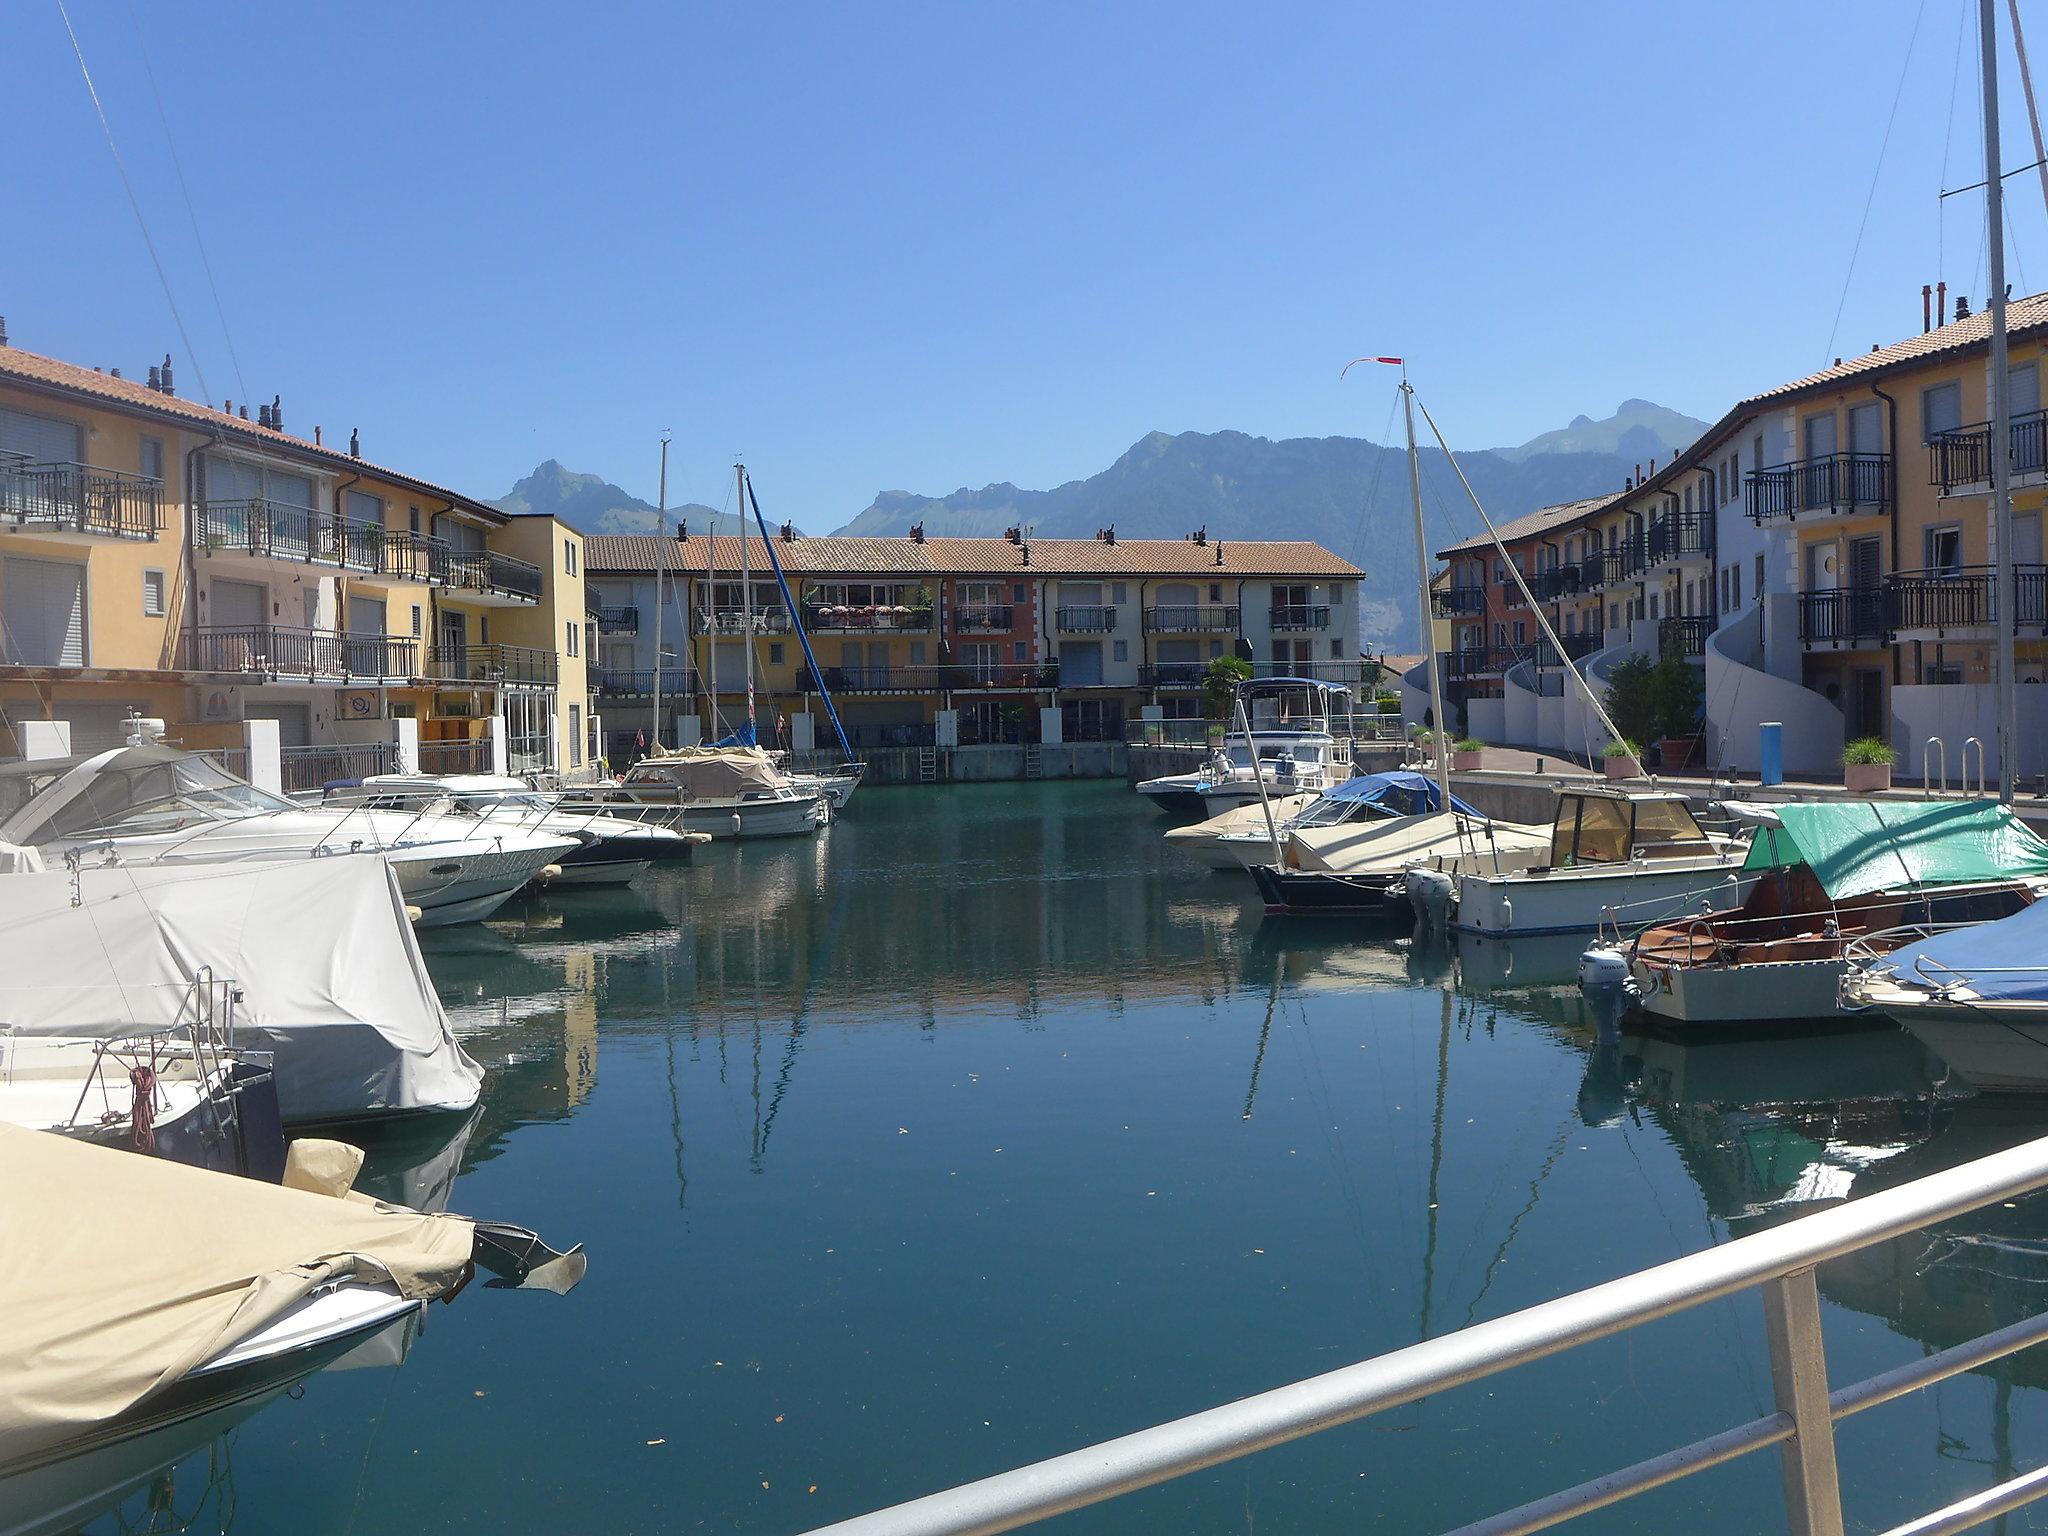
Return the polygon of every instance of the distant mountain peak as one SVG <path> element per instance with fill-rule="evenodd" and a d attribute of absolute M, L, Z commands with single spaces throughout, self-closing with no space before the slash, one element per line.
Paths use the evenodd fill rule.
<path fill-rule="evenodd" d="M 696 532 L 730 535 L 738 531 L 739 519 L 702 504 L 686 503 L 661 509 L 595 474 L 573 471 L 552 457 L 518 480 L 507 493 L 490 503 L 506 512 L 518 514 L 550 514 L 584 534 L 653 534 L 686 519 Z"/>
<path fill-rule="evenodd" d="M 1495 451 L 1517 463 L 1537 455 L 1553 453 L 1614 453 L 1629 456 L 1668 458 L 1692 443 L 1708 428 L 1705 422 L 1647 400 L 1635 396 L 1622 401 L 1613 415 L 1598 421 L 1581 414 L 1574 417 L 1567 427 L 1539 435 L 1520 445 Z"/>

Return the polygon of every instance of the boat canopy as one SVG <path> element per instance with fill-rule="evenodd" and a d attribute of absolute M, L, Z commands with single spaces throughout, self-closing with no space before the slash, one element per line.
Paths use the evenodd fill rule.
<path fill-rule="evenodd" d="M 627 784 L 661 783 L 674 785 L 698 799 L 734 799 L 763 792 L 775 792 L 788 786 L 788 780 L 765 751 L 757 748 L 735 747 L 670 752 L 644 759 L 628 773 Z"/>
<path fill-rule="evenodd" d="M 1342 802 L 1358 802 L 1383 807 L 1399 815 L 1434 813 L 1443 810 L 1441 791 L 1435 779 L 1407 769 L 1353 776 L 1326 792 L 1325 799 Z M 1480 820 L 1487 818 L 1454 795 L 1451 807 L 1462 815 Z"/>
<path fill-rule="evenodd" d="M 2048 877 L 2048 846 L 2008 808 L 1989 801 L 1793 802 L 1772 806 L 1777 823 L 1758 826 L 1743 867 L 1752 871 L 1806 864 L 1831 900 L 1840 901 L 1882 891 Z"/>
<path fill-rule="evenodd" d="M 1901 984 L 1933 988 L 1966 987 L 1982 1000 L 2048 1001 L 2048 902 L 2037 902 L 2008 917 L 1931 936 L 1891 952 L 1883 961 L 1883 969 Z"/>
<path fill-rule="evenodd" d="M 206 757 L 155 743 L 117 748 L 90 757 L 58 763 L 30 762 L 11 766 L 0 779 L 0 841 L 32 845 L 114 831 L 137 834 L 166 831 L 273 812 L 302 809 L 293 802 L 247 783 Z"/>
<path fill-rule="evenodd" d="M 0 1349 L 0 1478 L 125 1414 L 142 1411 L 182 1378 L 268 1327 L 320 1286 L 342 1279 L 393 1286 L 400 1296 L 423 1300 L 453 1293 L 467 1277 L 476 1239 L 471 1221 L 237 1177 L 42 1132 L 0 1125 L 0 1179 L 8 1190 L 0 1307 L 9 1322 Z"/>

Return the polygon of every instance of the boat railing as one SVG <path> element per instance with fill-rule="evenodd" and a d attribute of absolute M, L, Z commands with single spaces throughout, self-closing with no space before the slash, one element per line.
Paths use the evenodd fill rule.
<path fill-rule="evenodd" d="M 1596 932 L 1603 937 L 1612 932 L 1614 944 L 1626 943 L 1646 928 L 1673 921 L 1688 911 L 1689 905 L 1724 889 L 1732 896 L 1740 890 L 1739 871 L 1728 871 L 1706 884 L 1687 891 L 1632 901 L 1603 904 Z M 1705 875 L 1714 871 L 1702 869 L 1696 872 Z M 1697 915 L 1709 916 L 1712 908 Z"/>
<path fill-rule="evenodd" d="M 1853 997 L 1851 986 L 1860 976 L 1888 960 L 1894 951 L 1926 938 L 1985 926 L 1983 920 L 1962 920 L 1953 922 L 1930 922 L 1902 924 L 1853 939 L 1844 949 L 1844 959 L 1849 964 L 1840 984 L 1840 1004 L 1845 1011 L 1861 1011 L 1868 1007 L 1867 1001 Z M 1967 973 L 1918 956 L 1913 961 L 1914 976 L 1934 991 L 1944 992 L 1977 976 L 2007 975 L 2048 977 L 2048 965 L 1998 966 L 1972 966 Z M 1931 964 L 1949 979 L 1943 981 L 1927 968 Z"/>
<path fill-rule="evenodd" d="M 1008 1531 L 1430 1398 L 1717 1301 L 1756 1291 L 1763 1302 L 1774 1402 L 1773 1412 L 1458 1528 L 1452 1536 L 1520 1536 L 1611 1505 L 1767 1448 L 1778 1447 L 1789 1531 L 1796 1536 L 1842 1531 L 1842 1496 L 1834 1442 L 1834 1424 L 2048 1340 L 2046 1312 L 1830 1390 L 1816 1267 L 2048 1186 L 2048 1138 L 2025 1144 L 1423 1342 L 1036 1463 L 823 1528 L 812 1536 L 965 1536 Z M 2037 1469 L 1978 1492 L 1893 1532 L 1959 1531 L 2048 1494 L 2048 1475 Z"/>

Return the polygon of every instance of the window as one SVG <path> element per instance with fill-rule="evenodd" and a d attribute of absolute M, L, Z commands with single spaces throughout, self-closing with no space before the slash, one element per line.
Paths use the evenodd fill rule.
<path fill-rule="evenodd" d="M 1928 684 L 1960 684 L 1962 680 L 1962 668 L 1958 665 L 1937 662 L 1926 664 L 1923 670 L 1923 681 Z"/>
<path fill-rule="evenodd" d="M 1742 604 L 1742 569 L 1739 564 L 1731 567 L 1731 606 L 1738 609 Z"/>
<path fill-rule="evenodd" d="M 1211 604 L 1220 603 L 1222 599 L 1222 586 L 1217 583 L 1210 583 L 1208 591 L 1208 599 Z"/>
<path fill-rule="evenodd" d="M 1931 443 L 1943 433 L 1956 430 L 1961 426 L 1960 382 L 1952 381 L 1923 389 L 1921 396 L 1922 432 L 1924 442 Z"/>
<path fill-rule="evenodd" d="M 565 539 L 563 544 L 564 552 L 564 573 L 571 576 L 577 575 L 576 549 L 573 540 Z"/>
<path fill-rule="evenodd" d="M 922 640 L 915 640 L 910 642 L 908 647 L 909 663 L 913 665 L 922 665 L 926 659 L 926 642 Z"/>
<path fill-rule="evenodd" d="M 1765 555 L 1759 551 L 1754 558 L 1754 578 L 1753 589 L 1760 599 L 1764 590 L 1765 584 Z"/>
<path fill-rule="evenodd" d="M 1341 637 L 1333 637 L 1331 641 L 1331 654 L 1333 658 L 1342 658 L 1344 654 L 1344 643 Z"/>
<path fill-rule="evenodd" d="M 1329 589 L 1329 601 L 1332 606 L 1341 605 L 1345 588 L 1341 583 L 1332 583 Z"/>
<path fill-rule="evenodd" d="M 1494 643 L 1496 648 L 1505 648 L 1507 641 L 1507 627 L 1505 623 L 1496 622 L 1495 627 Z"/>
<path fill-rule="evenodd" d="M 145 436 L 140 439 L 140 470 L 143 475 L 161 482 L 166 478 L 164 472 L 165 449 L 162 439 Z"/>
<path fill-rule="evenodd" d="M 580 766 L 583 759 L 583 735 L 581 719 L 582 710 L 580 705 L 572 703 L 568 707 L 568 741 L 571 766 Z"/>
<path fill-rule="evenodd" d="M 145 616 L 160 617 L 166 614 L 166 572 L 161 569 L 145 569 L 142 577 L 143 611 Z"/>
<path fill-rule="evenodd" d="M 411 608 L 411 635 L 417 639 L 423 635 L 423 614 L 421 605 L 413 604 Z"/>
<path fill-rule="evenodd" d="M 1519 647 L 1526 643 L 1526 626 L 1524 622 L 1519 620 L 1514 622 L 1513 629 L 1513 636 L 1514 644 Z"/>
<path fill-rule="evenodd" d="M 1209 642 L 1208 651 L 1210 659 L 1214 659 L 1222 655 L 1222 644 L 1220 640 L 1213 639 Z"/>
<path fill-rule="evenodd" d="M 1113 645 L 1113 659 L 1118 662 L 1127 662 L 1129 657 L 1127 640 L 1114 640 Z"/>
<path fill-rule="evenodd" d="M 768 646 L 768 659 L 771 664 L 781 664 L 784 660 L 784 644 L 779 642 L 771 642 Z"/>
<path fill-rule="evenodd" d="M 1953 572 L 1960 569 L 1962 562 L 1960 525 L 1951 524 L 1927 528 L 1924 535 L 1924 567 L 1931 572 Z"/>
<path fill-rule="evenodd" d="M 1647 617 L 1653 621 L 1660 617 L 1660 604 L 1661 598 L 1660 594 L 1652 593 L 1647 597 L 1648 606 Z"/>
<path fill-rule="evenodd" d="M 1014 583 L 1012 587 L 1012 602 L 1019 605 L 1024 604 L 1027 599 L 1026 586 L 1021 583 Z"/>
<path fill-rule="evenodd" d="M 421 532 L 421 514 L 419 506 L 409 506 L 408 510 L 409 518 L 409 528 L 412 533 L 417 534 Z"/>
<path fill-rule="evenodd" d="M 572 657 L 579 655 L 579 625 L 573 621 L 569 621 L 565 625 L 566 654 Z"/>
<path fill-rule="evenodd" d="M 1609 605 L 1609 627 L 1619 629 L 1621 621 L 1619 603 Z"/>
<path fill-rule="evenodd" d="M 1027 642 L 1017 639 L 1013 644 L 1013 663 L 1025 663 L 1028 659 Z"/>
<path fill-rule="evenodd" d="M 1503 561 L 1496 559 L 1494 563 L 1494 583 L 1505 586 L 1507 580 L 1506 567 Z"/>

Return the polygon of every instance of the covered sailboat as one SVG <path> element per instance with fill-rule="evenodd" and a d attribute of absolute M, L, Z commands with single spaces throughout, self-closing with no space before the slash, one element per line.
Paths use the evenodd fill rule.
<path fill-rule="evenodd" d="M 239 988 L 232 1046 L 273 1053 L 281 1112 L 287 1121 L 322 1122 L 467 1109 L 479 1098 L 483 1073 L 455 1041 L 415 940 L 393 872 L 381 855 L 367 852 L 285 862 L 91 865 L 0 877 L 0 929 L 9 935 L 8 964 L 0 970 L 0 1021 L 22 1036 L 102 1038 L 184 1026 L 196 985 L 206 976 L 233 977 Z"/>

